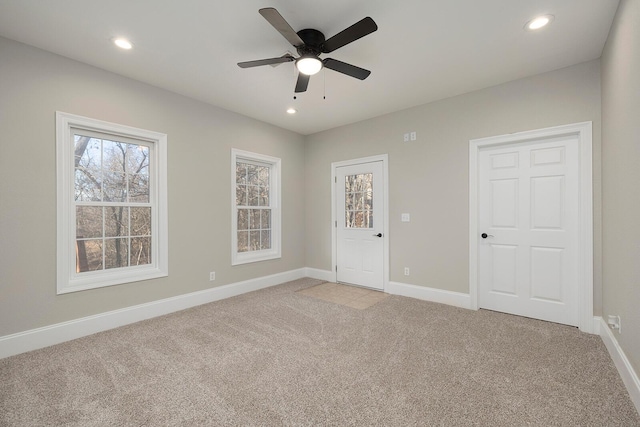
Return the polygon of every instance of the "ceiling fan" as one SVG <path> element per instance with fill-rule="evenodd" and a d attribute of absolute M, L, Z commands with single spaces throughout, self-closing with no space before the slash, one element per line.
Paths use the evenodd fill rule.
<path fill-rule="evenodd" d="M 237 63 L 239 67 L 246 68 L 290 62 L 294 62 L 299 72 L 295 89 L 295 93 L 306 92 L 310 76 L 316 74 L 324 67 L 361 80 L 365 79 L 370 75 L 371 71 L 331 58 L 320 59 L 319 55 L 323 53 L 330 53 L 377 30 L 377 25 L 370 16 L 365 18 L 326 40 L 323 33 L 314 29 L 306 29 L 296 32 L 287 22 L 275 8 L 263 8 L 258 11 L 268 22 L 294 46 L 300 56 L 296 58 L 288 53 L 280 57 Z"/>

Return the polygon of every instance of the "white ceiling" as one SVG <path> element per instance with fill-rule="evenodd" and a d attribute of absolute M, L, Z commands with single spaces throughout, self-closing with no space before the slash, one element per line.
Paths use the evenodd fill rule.
<path fill-rule="evenodd" d="M 0 35 L 276 125 L 305 135 L 524 77 L 561 68 L 600 57 L 619 0 L 320 0 L 247 0 L 237 1 L 189 0 L 0 0 Z M 371 77 L 362 81 L 326 69 L 311 78 L 308 91 L 293 99 L 296 77 L 293 63 L 240 70 L 236 62 L 275 57 L 295 50 L 257 11 L 263 7 L 275 7 L 295 30 L 317 28 L 328 38 L 366 16 L 373 17 L 380 30 L 323 57 L 330 57 L 371 70 Z M 539 14 L 555 14 L 555 21 L 540 33 L 523 30 L 525 22 Z M 127 36 L 135 45 L 131 51 L 118 50 L 111 42 L 113 36 Z M 299 112 L 289 116 L 284 110 L 292 106 Z"/>

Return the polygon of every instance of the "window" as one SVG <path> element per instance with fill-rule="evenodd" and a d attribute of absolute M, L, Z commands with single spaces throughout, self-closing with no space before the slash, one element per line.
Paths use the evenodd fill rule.
<path fill-rule="evenodd" d="M 232 180 L 233 184 L 232 195 L 232 265 L 247 263 L 277 258 L 281 258 L 280 239 L 280 169 L 281 159 L 232 149 Z"/>
<path fill-rule="evenodd" d="M 347 175 L 345 178 L 345 228 L 373 228 L 373 173 L 364 173 L 366 174 Z"/>
<path fill-rule="evenodd" d="M 59 112 L 56 115 L 57 137 L 58 238 L 58 294 L 167 276 L 166 135 Z"/>

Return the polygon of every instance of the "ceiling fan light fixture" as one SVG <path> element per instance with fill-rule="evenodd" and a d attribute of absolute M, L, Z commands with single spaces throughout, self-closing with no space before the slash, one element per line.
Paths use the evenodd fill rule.
<path fill-rule="evenodd" d="M 300 58 L 296 60 L 296 66 L 300 73 L 310 76 L 316 74 L 321 70 L 323 66 L 322 61 L 318 58 L 314 56 L 306 56 Z"/>

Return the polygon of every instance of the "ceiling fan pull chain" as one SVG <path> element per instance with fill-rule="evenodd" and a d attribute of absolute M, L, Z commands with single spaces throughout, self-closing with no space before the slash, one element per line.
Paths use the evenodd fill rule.
<path fill-rule="evenodd" d="M 326 100 L 326 74 L 323 68 L 323 99 Z"/>

